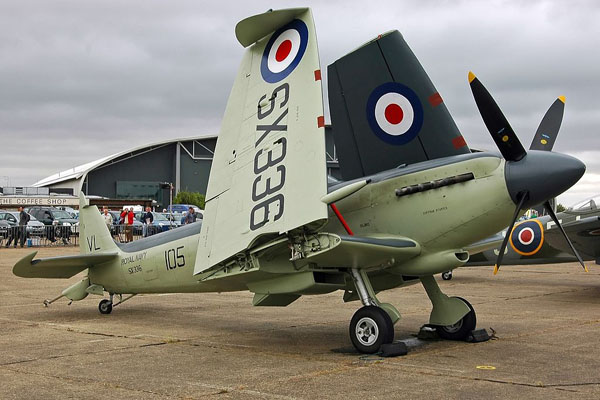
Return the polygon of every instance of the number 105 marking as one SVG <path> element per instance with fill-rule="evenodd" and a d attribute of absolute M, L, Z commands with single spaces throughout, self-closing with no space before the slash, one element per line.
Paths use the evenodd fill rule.
<path fill-rule="evenodd" d="M 180 254 L 180 250 L 182 250 L 185 246 L 181 246 L 175 249 L 170 249 L 165 251 L 165 264 L 167 270 L 172 270 L 178 267 L 185 267 L 185 259 L 183 254 Z"/>

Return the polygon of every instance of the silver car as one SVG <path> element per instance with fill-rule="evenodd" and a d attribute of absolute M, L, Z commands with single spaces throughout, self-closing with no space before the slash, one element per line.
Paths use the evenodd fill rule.
<path fill-rule="evenodd" d="M 27 225 L 27 234 L 31 236 L 43 236 L 45 233 L 45 225 L 30 214 L 30 219 Z M 13 211 L 0 211 L 0 220 L 6 221 L 10 226 L 18 226 L 19 216 L 19 212 Z"/>

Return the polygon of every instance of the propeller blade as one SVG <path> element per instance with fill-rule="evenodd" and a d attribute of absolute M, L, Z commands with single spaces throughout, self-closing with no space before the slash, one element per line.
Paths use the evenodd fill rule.
<path fill-rule="evenodd" d="M 485 124 L 502 155 L 508 161 L 517 161 L 521 159 L 526 155 L 526 151 L 495 101 L 487 90 L 473 73 L 469 71 L 468 79 L 476 103 Z"/>
<path fill-rule="evenodd" d="M 544 202 L 544 206 L 548 213 L 551 217 L 562 233 L 572 251 L 586 272 L 588 272 L 587 267 L 579 254 L 574 247 L 572 243 L 558 219 L 549 201 Z"/>
<path fill-rule="evenodd" d="M 501 246 L 496 263 L 494 267 L 494 276 L 498 273 L 506 248 L 508 241 L 513 229 L 519 214 L 528 196 L 528 191 L 521 194 L 520 200 L 515 210 L 512 221 L 508 229 Z"/>
<path fill-rule="evenodd" d="M 550 107 L 544 116 L 538 128 L 530 146 L 529 150 L 536 150 L 551 151 L 557 138 L 563 117 L 565 104 L 565 96 L 559 96 Z"/>

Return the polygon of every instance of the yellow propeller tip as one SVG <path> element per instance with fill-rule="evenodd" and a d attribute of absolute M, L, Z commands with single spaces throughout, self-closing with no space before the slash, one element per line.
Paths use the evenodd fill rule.
<path fill-rule="evenodd" d="M 476 77 L 475 74 L 471 71 L 469 71 L 468 76 L 468 80 L 470 84 Z"/>
<path fill-rule="evenodd" d="M 497 275 L 499 269 L 498 268 L 497 263 L 494 267 L 494 271 L 493 274 L 496 275 Z"/>
<path fill-rule="evenodd" d="M 586 265 L 584 268 L 584 269 L 587 274 L 589 271 Z"/>
<path fill-rule="evenodd" d="M 558 97 L 559 100 L 564 103 L 566 102 L 566 99 L 564 95 L 562 95 Z"/>

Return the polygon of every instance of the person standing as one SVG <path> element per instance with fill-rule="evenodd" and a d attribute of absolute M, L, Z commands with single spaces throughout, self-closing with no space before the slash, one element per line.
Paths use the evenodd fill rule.
<path fill-rule="evenodd" d="M 126 225 L 127 241 L 132 243 L 133 239 L 133 225 L 135 216 L 133 211 L 133 207 L 131 207 L 127 213 L 127 209 L 126 211 Z"/>
<path fill-rule="evenodd" d="M 107 211 L 109 211 L 107 206 L 104 206 L 102 215 L 106 225 L 112 237 L 113 231 L 113 219 L 112 215 Z"/>
<path fill-rule="evenodd" d="M 152 230 L 153 218 L 153 214 L 151 210 L 151 207 L 147 206 L 146 208 L 146 212 L 142 215 L 143 229 L 143 236 L 146 237 L 150 236 L 153 234 Z"/>
<path fill-rule="evenodd" d="M 189 210 L 185 217 L 185 224 L 190 224 L 196 222 L 197 216 L 193 207 L 189 207 Z"/>
<path fill-rule="evenodd" d="M 125 239 L 124 237 L 126 244 L 129 240 L 129 235 L 128 214 L 128 209 L 124 208 L 120 215 L 120 224 L 123 225 L 123 231 L 121 231 L 125 233 Z"/>
<path fill-rule="evenodd" d="M 18 208 L 19 212 L 19 224 L 17 232 L 17 237 L 15 237 L 14 247 L 17 248 L 17 238 L 18 238 L 20 246 L 23 249 L 27 233 L 26 230 L 27 225 L 30 220 L 29 214 L 25 212 L 22 206 Z"/>

